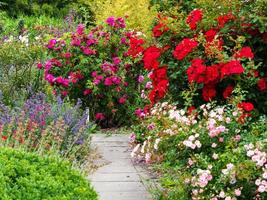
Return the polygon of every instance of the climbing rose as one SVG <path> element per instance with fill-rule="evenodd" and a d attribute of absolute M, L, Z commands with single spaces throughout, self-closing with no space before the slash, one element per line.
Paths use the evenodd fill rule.
<path fill-rule="evenodd" d="M 186 38 L 184 39 L 178 44 L 173 52 L 173 56 L 177 59 L 179 60 L 183 60 L 187 55 L 193 51 L 193 49 L 197 47 L 198 46 L 198 42 L 197 42 L 192 39 Z"/>
<path fill-rule="evenodd" d="M 219 78 L 219 65 L 212 65 L 214 66 L 209 66 L 206 68 L 204 83 L 206 84 L 210 83 L 217 82 Z"/>
<path fill-rule="evenodd" d="M 261 78 L 257 83 L 257 85 L 259 89 L 259 90 L 263 91 L 267 89 L 267 85 L 266 80 L 265 78 Z"/>
<path fill-rule="evenodd" d="M 192 11 L 187 18 L 186 23 L 190 26 L 191 30 L 195 30 L 197 27 L 197 23 L 201 21 L 203 16 L 203 14 L 201 10 L 197 9 L 196 9 Z"/>

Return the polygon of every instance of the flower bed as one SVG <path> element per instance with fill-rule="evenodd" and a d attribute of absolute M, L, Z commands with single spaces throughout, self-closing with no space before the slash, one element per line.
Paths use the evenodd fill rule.
<path fill-rule="evenodd" d="M 251 122 L 254 113 L 252 104 L 248 102 L 244 102 L 237 108 L 232 105 L 218 106 L 211 104 L 204 104 L 197 110 L 192 110 L 188 111 L 183 109 L 179 110 L 174 106 L 165 102 L 157 105 L 151 110 L 151 114 L 146 116 L 140 125 L 135 130 L 136 135 L 132 135 L 132 143 L 135 144 L 131 155 L 138 160 L 144 160 L 147 164 L 160 163 L 158 170 L 162 173 L 161 184 L 165 190 L 161 192 L 161 199 L 175 199 L 179 196 L 184 197 L 181 199 L 227 199 L 231 200 L 238 199 L 265 199 L 267 190 L 267 177 L 266 138 L 266 125 L 267 121 L 265 117 L 255 122 Z"/>

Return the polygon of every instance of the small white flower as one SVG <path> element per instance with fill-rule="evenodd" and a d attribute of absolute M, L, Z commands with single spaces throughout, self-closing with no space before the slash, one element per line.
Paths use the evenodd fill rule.
<path fill-rule="evenodd" d="M 197 140 L 196 139 L 195 144 L 198 148 L 201 148 L 202 145 L 199 140 Z"/>

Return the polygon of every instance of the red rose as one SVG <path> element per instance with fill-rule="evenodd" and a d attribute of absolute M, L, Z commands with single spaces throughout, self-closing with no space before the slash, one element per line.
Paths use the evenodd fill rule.
<path fill-rule="evenodd" d="M 250 47 L 244 47 L 233 56 L 236 58 L 248 58 L 253 59 L 254 57 L 254 55 Z"/>
<path fill-rule="evenodd" d="M 153 71 L 153 72 L 150 77 L 150 79 L 154 82 L 158 82 L 162 79 L 166 79 L 167 77 L 167 67 L 163 67 L 159 68 Z"/>
<path fill-rule="evenodd" d="M 157 59 L 160 57 L 161 53 L 161 49 L 160 49 L 155 46 L 150 46 L 152 47 L 147 48 L 144 53 L 144 59 L 143 57 L 144 64 L 144 68 L 148 70 L 155 69 L 157 69 L 159 65 L 159 63 Z"/>
<path fill-rule="evenodd" d="M 211 101 L 216 95 L 216 90 L 214 85 L 205 85 L 202 90 L 202 96 L 205 101 Z"/>
<path fill-rule="evenodd" d="M 224 64 L 221 70 L 221 78 L 223 78 L 227 75 L 229 75 L 242 74 L 244 71 L 244 69 L 241 63 L 239 62 L 241 61 L 233 60 L 231 61 L 227 62 L 229 63 Z"/>
<path fill-rule="evenodd" d="M 165 24 L 161 23 L 158 24 L 154 27 L 152 31 L 153 31 L 154 38 L 155 36 L 156 38 L 159 37 L 164 33 L 169 30 L 167 26 Z"/>
<path fill-rule="evenodd" d="M 197 23 L 201 21 L 203 16 L 203 14 L 201 10 L 197 9 L 194 10 L 189 14 L 187 18 L 186 23 L 190 26 L 191 30 L 195 30 L 197 27 Z"/>
<path fill-rule="evenodd" d="M 217 30 L 212 28 L 212 29 L 209 30 L 205 32 L 205 37 L 207 42 L 212 42 L 214 39 L 217 33 L 218 33 Z"/>
<path fill-rule="evenodd" d="M 178 44 L 173 52 L 173 56 L 177 59 L 179 60 L 183 60 L 187 55 L 193 51 L 193 49 L 197 47 L 198 46 L 198 42 L 192 39 L 186 38 L 184 39 Z"/>
<path fill-rule="evenodd" d="M 188 81 L 190 82 L 190 83 L 194 81 L 198 83 L 204 83 L 205 78 L 206 66 L 202 63 L 205 61 L 201 60 L 203 59 L 197 58 L 191 61 L 191 65 L 187 70 Z"/>
<path fill-rule="evenodd" d="M 223 97 L 226 99 L 229 98 L 232 94 L 234 87 L 232 85 L 228 85 L 225 89 L 223 93 Z"/>
<path fill-rule="evenodd" d="M 204 82 L 205 84 L 209 83 L 213 83 L 218 81 L 219 77 L 219 72 L 217 66 L 218 65 L 213 65 L 215 66 L 208 66 L 206 69 L 206 74 Z"/>
<path fill-rule="evenodd" d="M 6 136 L 1 135 L 3 136 L 1 137 L 3 141 L 6 141 L 8 137 Z"/>
<path fill-rule="evenodd" d="M 259 89 L 259 90 L 263 91 L 267 89 L 267 85 L 266 80 L 265 78 L 261 78 L 257 83 L 257 85 Z"/>
<path fill-rule="evenodd" d="M 190 115 L 197 109 L 193 106 L 190 106 L 187 110 L 188 115 Z"/>
<path fill-rule="evenodd" d="M 254 109 L 254 105 L 252 103 L 248 102 L 241 102 L 243 103 L 239 103 L 238 106 L 238 107 L 243 109 L 244 110 L 248 112 L 252 111 Z"/>
<path fill-rule="evenodd" d="M 144 50 L 145 49 L 141 46 L 144 44 L 144 40 L 143 39 L 139 39 L 134 37 L 131 37 L 130 40 L 130 47 L 127 53 L 127 55 L 129 55 L 133 58 L 139 57 L 137 56 L 140 55 Z"/>
<path fill-rule="evenodd" d="M 235 17 L 232 13 L 228 13 L 228 14 L 220 16 L 217 18 L 218 26 L 219 28 L 223 28 L 225 24 L 226 23 L 231 20 L 235 19 Z"/>

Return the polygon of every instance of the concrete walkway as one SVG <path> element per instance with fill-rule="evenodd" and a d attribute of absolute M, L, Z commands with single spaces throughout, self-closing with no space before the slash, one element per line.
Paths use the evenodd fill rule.
<path fill-rule="evenodd" d="M 113 134 L 111 136 L 107 136 L 103 134 L 95 134 L 92 138 L 92 146 L 97 148 L 97 150 L 102 156 L 101 160 L 95 161 L 99 163 L 100 167 L 92 174 L 89 177 L 95 189 L 99 195 L 99 200 L 148 200 L 148 194 L 144 185 L 140 179 L 145 176 L 145 172 L 140 167 L 134 166 L 131 160 L 128 141 L 129 141 L 129 135 Z"/>

